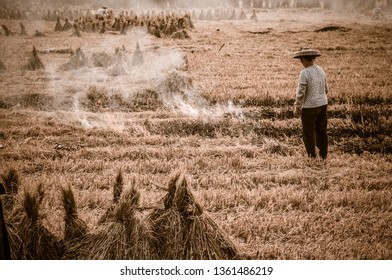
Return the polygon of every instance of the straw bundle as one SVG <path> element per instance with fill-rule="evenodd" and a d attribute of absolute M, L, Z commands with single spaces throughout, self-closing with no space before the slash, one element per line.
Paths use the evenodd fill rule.
<path fill-rule="evenodd" d="M 88 66 L 89 62 L 87 57 L 81 48 L 79 47 L 71 57 L 69 62 L 60 66 L 59 69 L 64 71 L 75 70 Z"/>
<path fill-rule="evenodd" d="M 26 69 L 31 70 L 43 69 L 45 68 L 42 62 L 38 56 L 37 50 L 36 49 L 34 45 L 33 48 L 31 59 L 30 57 L 28 64 L 26 65 Z"/>
<path fill-rule="evenodd" d="M 118 203 L 122 193 L 124 183 L 122 171 L 120 168 L 116 177 L 115 182 L 113 186 L 113 199 L 112 203 L 98 222 L 98 224 L 103 224 L 107 222 L 112 219 L 113 219 L 114 211 L 117 203 Z"/>
<path fill-rule="evenodd" d="M 157 258 L 151 246 L 152 240 L 152 234 L 148 224 L 142 218 L 141 213 L 137 210 L 140 198 L 140 193 L 134 188 L 131 189 L 124 193 L 114 211 L 113 216 L 113 220 L 101 227 L 97 233 L 93 234 L 89 234 L 78 244 L 70 249 L 70 253 L 68 257 L 81 259 L 96 260 L 108 260 L 151 259 Z"/>
<path fill-rule="evenodd" d="M 111 55 L 104 52 L 101 52 L 97 53 L 93 53 L 91 57 L 94 66 L 97 67 L 101 67 L 106 68 L 112 64 L 114 60 L 114 57 Z"/>
<path fill-rule="evenodd" d="M 127 74 L 127 72 L 125 68 L 125 64 L 127 63 L 126 59 L 126 55 L 124 51 L 123 50 L 119 50 L 115 58 L 114 64 L 107 69 L 107 71 L 110 75 L 115 76 L 117 76 Z"/>
<path fill-rule="evenodd" d="M 177 31 L 173 33 L 170 37 L 170 38 L 175 39 L 189 39 L 190 37 L 186 30 L 184 29 Z"/>
<path fill-rule="evenodd" d="M 19 186 L 19 177 L 18 173 L 15 169 L 11 169 L 5 174 L 1 174 L 0 177 L 0 184 L 3 186 L 4 190 L 3 205 L 5 210 L 10 210 L 13 208 L 15 195 L 17 194 Z"/>
<path fill-rule="evenodd" d="M 233 242 L 227 237 L 219 226 L 204 212 L 202 215 L 190 217 L 188 220 L 189 224 L 187 228 L 187 233 L 185 243 L 185 247 L 186 247 L 184 259 L 199 260 L 221 260 L 225 259 L 227 260 L 236 259 L 238 252 Z"/>
<path fill-rule="evenodd" d="M 188 186 L 187 180 L 181 172 L 176 172 L 171 177 L 169 181 L 168 192 L 163 200 L 165 208 L 154 211 L 150 216 L 155 239 L 159 242 L 155 244 L 158 254 L 161 259 L 234 259 L 237 255 L 237 250 L 231 241 L 211 218 L 203 212 L 202 206 L 196 201 Z"/>
<path fill-rule="evenodd" d="M 21 31 L 20 35 L 23 36 L 27 35 L 27 33 L 24 25 L 21 21 L 20 24 Z"/>
<path fill-rule="evenodd" d="M 34 194 L 27 191 L 25 191 L 23 201 L 24 215 L 17 229 L 17 235 L 20 239 L 20 243 L 17 252 L 20 254 L 18 259 L 25 259 L 42 260 L 47 259 L 56 260 L 61 258 L 63 251 L 61 242 L 42 225 L 41 217 L 39 214 L 39 207 L 44 197 L 43 185 L 41 183 Z"/>
<path fill-rule="evenodd" d="M 67 242 L 73 242 L 85 236 L 88 230 L 87 225 L 84 221 L 79 218 L 77 211 L 77 207 L 73 191 L 70 187 L 66 188 L 63 188 L 61 192 L 62 196 L 62 202 L 65 212 L 65 225 L 64 240 Z"/>
<path fill-rule="evenodd" d="M 183 253 L 183 248 L 184 232 L 185 232 L 183 219 L 181 215 L 173 206 L 177 187 L 176 185 L 180 180 L 182 173 L 178 171 L 170 176 L 167 193 L 163 199 L 164 209 L 157 209 L 150 214 L 149 219 L 152 225 L 152 231 L 153 231 L 156 243 L 154 245 L 160 259 L 182 259 Z"/>
<path fill-rule="evenodd" d="M 136 49 L 133 53 L 132 60 L 132 65 L 134 66 L 138 66 L 143 65 L 144 61 L 143 53 L 142 52 L 140 49 L 139 43 L 137 41 L 136 43 Z"/>
<path fill-rule="evenodd" d="M 180 93 L 188 89 L 192 88 L 193 84 L 193 82 L 191 77 L 188 73 L 181 71 L 173 70 L 169 72 L 159 81 L 158 89 L 163 93 Z"/>
<path fill-rule="evenodd" d="M 54 31 L 58 32 L 63 31 L 63 28 L 60 22 L 60 18 L 58 15 L 57 20 Z"/>
<path fill-rule="evenodd" d="M 65 22 L 62 28 L 63 31 L 67 31 L 71 29 L 72 28 L 72 24 L 70 23 L 69 22 L 67 18 L 66 17 Z"/>

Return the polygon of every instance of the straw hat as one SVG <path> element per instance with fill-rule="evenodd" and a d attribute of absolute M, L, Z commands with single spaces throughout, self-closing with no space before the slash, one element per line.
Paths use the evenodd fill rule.
<path fill-rule="evenodd" d="M 293 58 L 310 57 L 316 57 L 321 56 L 321 54 L 319 50 L 315 50 L 310 48 L 304 47 L 306 48 L 301 48 L 299 51 L 295 52 Z"/>

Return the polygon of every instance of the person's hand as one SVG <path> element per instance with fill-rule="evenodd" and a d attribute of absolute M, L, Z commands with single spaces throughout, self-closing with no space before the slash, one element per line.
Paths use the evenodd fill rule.
<path fill-rule="evenodd" d="M 293 110 L 294 114 L 294 117 L 299 117 L 301 114 L 301 109 L 299 107 L 295 106 L 294 107 L 294 112 Z"/>

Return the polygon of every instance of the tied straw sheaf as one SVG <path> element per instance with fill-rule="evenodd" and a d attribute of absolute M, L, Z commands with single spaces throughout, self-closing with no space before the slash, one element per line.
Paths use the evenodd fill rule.
<path fill-rule="evenodd" d="M 159 259 L 191 259 L 195 260 L 232 259 L 238 258 L 238 252 L 235 245 L 225 233 L 202 208 L 193 195 L 183 171 L 178 170 L 171 175 L 166 190 L 166 195 L 153 206 L 140 206 L 140 193 L 133 179 L 131 187 L 124 189 L 123 173 L 120 168 L 113 185 L 113 196 L 112 203 L 103 215 L 94 229 L 89 229 L 84 221 L 79 217 L 74 192 L 70 186 L 61 189 L 61 198 L 64 214 L 64 236 L 60 238 L 51 233 L 44 225 L 43 221 L 45 217 L 39 213 L 45 194 L 43 185 L 39 184 L 37 188 L 25 188 L 22 197 L 17 193 L 9 194 L 15 201 L 13 205 L 7 209 L 6 219 L 13 259 L 46 259 L 115 260 L 138 259 L 142 260 Z M 14 170 L 14 184 L 18 185 L 17 174 Z"/>

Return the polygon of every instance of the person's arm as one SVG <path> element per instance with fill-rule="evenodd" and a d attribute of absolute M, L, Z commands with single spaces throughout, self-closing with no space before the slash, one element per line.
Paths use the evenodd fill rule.
<path fill-rule="evenodd" d="M 306 91 L 307 85 L 307 81 L 305 75 L 305 74 L 302 70 L 300 74 L 299 82 L 296 93 L 296 100 L 294 104 L 294 115 L 299 117 L 301 109 L 304 102 Z"/>
<path fill-rule="evenodd" d="M 329 90 L 329 88 L 326 78 L 325 79 L 325 93 L 328 94 Z"/>

